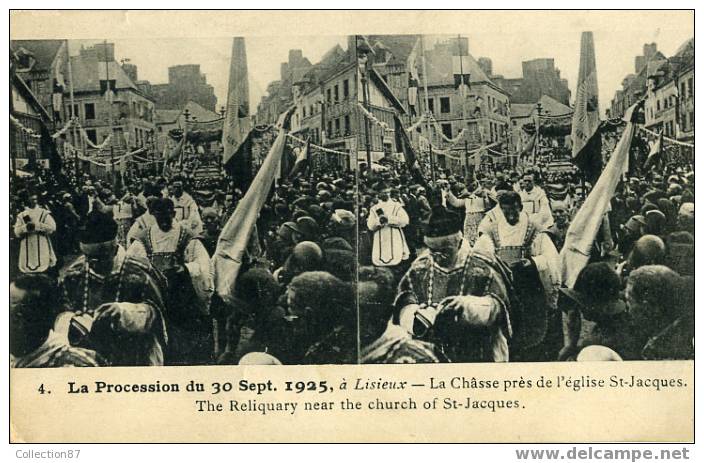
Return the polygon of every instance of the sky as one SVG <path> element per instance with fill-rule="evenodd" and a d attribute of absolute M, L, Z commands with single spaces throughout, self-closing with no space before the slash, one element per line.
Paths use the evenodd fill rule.
<path fill-rule="evenodd" d="M 469 38 L 469 52 L 476 58 L 485 56 L 492 59 L 494 73 L 509 77 L 521 77 L 521 61 L 539 58 L 554 58 L 556 66 L 567 80 L 574 99 L 578 70 L 581 31 L 593 30 L 598 80 L 600 109 L 603 114 L 626 75 L 634 72 L 635 56 L 642 54 L 643 44 L 656 41 L 659 50 L 670 57 L 682 43 L 694 35 L 692 16 L 686 12 L 651 11 L 647 12 L 553 12 L 537 14 L 516 12 L 490 16 L 485 13 L 479 13 L 453 33 Z M 127 58 L 138 67 L 139 77 L 155 84 L 168 82 L 168 66 L 180 64 L 199 64 L 209 83 L 214 86 L 219 106 L 226 104 L 227 85 L 231 44 L 231 38 L 125 39 L 111 40 L 115 45 L 117 59 Z M 337 43 L 346 48 L 346 36 L 284 36 L 271 37 L 246 37 L 250 92 L 250 107 L 253 112 L 270 82 L 279 79 L 280 63 L 287 61 L 289 49 L 300 49 L 313 64 Z M 71 40 L 72 54 L 76 54 L 81 44 L 90 45 L 97 40 Z"/>
<path fill-rule="evenodd" d="M 232 42 L 232 38 L 218 38 L 208 39 L 200 38 L 154 39 L 147 41 L 143 39 L 106 40 L 115 43 L 116 61 L 127 58 L 138 67 L 138 79 L 148 80 L 153 84 L 168 83 L 168 67 L 181 64 L 201 64 L 201 72 L 206 75 L 207 82 L 214 87 L 218 101 L 217 108 L 226 105 L 228 79 Z M 316 63 L 329 50 L 337 44 L 346 49 L 347 36 L 298 37 L 251 37 L 245 39 L 249 76 L 250 112 L 254 112 L 258 103 L 265 94 L 267 85 L 280 77 L 280 63 L 288 61 L 288 49 L 301 49 L 311 63 Z M 81 45 L 89 46 L 104 40 L 69 40 L 71 55 L 78 54 Z"/>

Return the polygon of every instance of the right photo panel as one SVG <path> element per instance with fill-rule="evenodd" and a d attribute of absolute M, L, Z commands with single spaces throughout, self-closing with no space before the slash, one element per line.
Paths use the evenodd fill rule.
<path fill-rule="evenodd" d="M 519 32 L 488 39 L 478 35 L 356 35 L 358 106 L 361 117 L 357 151 L 358 215 L 358 296 L 361 363 L 511 362 L 593 361 L 692 359 L 694 355 L 693 154 L 693 38 L 670 50 L 659 50 L 657 42 L 643 44 L 639 55 L 607 48 L 609 33 L 577 30 L 549 56 L 539 38 L 518 44 Z M 629 72 L 616 79 L 608 60 L 627 60 Z"/>

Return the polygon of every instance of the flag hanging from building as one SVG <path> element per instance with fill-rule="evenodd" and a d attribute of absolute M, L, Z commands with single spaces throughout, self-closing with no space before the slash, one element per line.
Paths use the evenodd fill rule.
<path fill-rule="evenodd" d="M 417 68 L 417 64 L 420 47 L 420 39 L 417 39 L 408 57 L 407 62 L 408 88 L 408 98 L 409 114 L 412 116 L 417 116 L 417 110 L 418 90 L 420 79 Z"/>
<path fill-rule="evenodd" d="M 601 171 L 603 160 L 601 150 L 601 136 L 599 130 L 600 122 L 598 100 L 598 89 L 593 36 L 592 32 L 583 32 L 581 38 L 580 62 L 571 134 L 572 144 L 572 160 L 582 170 L 589 181 L 594 182 Z"/>
<path fill-rule="evenodd" d="M 630 149 L 635 129 L 634 118 L 639 110 L 642 103 L 636 103 L 625 113 L 624 120 L 628 121 L 625 129 L 603 172 L 599 177 L 592 190 L 570 224 L 566 236 L 564 245 L 560 254 L 563 285 L 572 288 L 581 270 L 586 266 L 590 259 L 594 241 L 600 228 L 604 216 L 607 212 L 612 198 L 623 173 L 627 170 Z"/>
<path fill-rule="evenodd" d="M 310 167 L 310 141 L 308 141 L 305 146 L 299 148 L 297 153 L 294 165 L 287 177 L 292 178 L 301 173 L 305 173 L 306 169 Z"/>
<path fill-rule="evenodd" d="M 223 147 L 223 164 L 227 166 L 253 127 L 249 116 L 249 101 L 248 80 L 247 59 L 244 37 L 233 37 L 226 111 L 225 119 L 223 123 L 222 143 Z"/>
<path fill-rule="evenodd" d="M 662 159 L 664 150 L 663 133 L 661 132 L 650 148 L 650 150 L 646 160 L 642 168 L 646 170 L 648 169 L 657 163 Z"/>
<path fill-rule="evenodd" d="M 453 55 L 452 58 L 452 66 L 453 70 L 454 84 L 455 88 L 459 88 L 462 86 L 470 87 L 470 80 L 471 74 L 469 71 L 469 63 L 470 57 L 467 55 Z"/>
<path fill-rule="evenodd" d="M 412 147 L 409 137 L 398 116 L 394 113 L 394 128 L 396 147 L 397 151 L 402 152 L 406 163 L 415 181 L 421 184 L 425 185 L 426 183 L 417 160 L 417 157 Z"/>
<path fill-rule="evenodd" d="M 232 302 L 234 297 L 234 288 L 243 257 L 255 228 L 258 216 L 267 198 L 277 172 L 285 146 L 291 111 L 288 111 L 280 116 L 278 124 L 279 132 L 256 176 L 235 210 L 226 223 L 219 237 L 215 253 L 212 259 L 215 282 L 215 291 L 226 302 Z"/>

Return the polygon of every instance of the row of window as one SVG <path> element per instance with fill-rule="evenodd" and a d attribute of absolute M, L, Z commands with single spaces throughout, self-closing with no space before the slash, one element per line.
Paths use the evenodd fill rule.
<path fill-rule="evenodd" d="M 141 119 L 149 122 L 153 122 L 153 110 L 149 107 L 132 101 L 132 111 L 130 115 L 130 106 L 126 103 L 120 102 L 115 102 L 113 108 L 113 114 L 119 118 L 131 117 Z M 84 121 L 97 119 L 95 103 L 83 103 L 83 119 Z M 67 116 L 72 117 L 75 115 L 80 118 L 80 104 L 77 103 L 73 105 L 73 109 L 71 112 L 71 104 L 67 105 Z"/>
<path fill-rule="evenodd" d="M 439 97 L 440 113 L 445 114 L 451 113 L 451 104 L 450 97 Z M 435 115 L 435 98 L 429 96 L 428 101 L 428 108 L 431 113 Z"/>
<path fill-rule="evenodd" d="M 328 104 L 337 103 L 340 101 L 340 84 L 335 84 L 333 88 L 328 88 L 326 92 L 326 100 Z M 350 84 L 349 79 L 345 79 L 342 83 L 342 100 L 347 100 L 350 96 Z"/>
<path fill-rule="evenodd" d="M 695 120 L 694 122 L 695 115 L 694 111 L 689 111 L 691 112 L 681 114 L 681 125 L 680 127 L 681 131 L 688 132 L 692 131 L 694 128 Z M 670 120 L 663 123 L 663 135 L 670 137 L 677 137 L 675 122 L 674 120 Z"/>
<path fill-rule="evenodd" d="M 328 138 L 334 138 L 351 135 L 351 122 L 350 115 L 345 115 L 344 117 L 331 120 L 327 120 L 327 134 Z"/>

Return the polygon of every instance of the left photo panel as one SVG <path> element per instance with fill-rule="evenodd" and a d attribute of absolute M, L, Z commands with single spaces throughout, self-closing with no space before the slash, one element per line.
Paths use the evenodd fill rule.
<path fill-rule="evenodd" d="M 354 36 L 279 36 L 154 39 L 11 40 L 10 159 L 10 334 L 12 367 L 355 364 L 359 362 L 357 272 L 358 226 L 355 197 L 358 139 L 358 62 Z"/>

